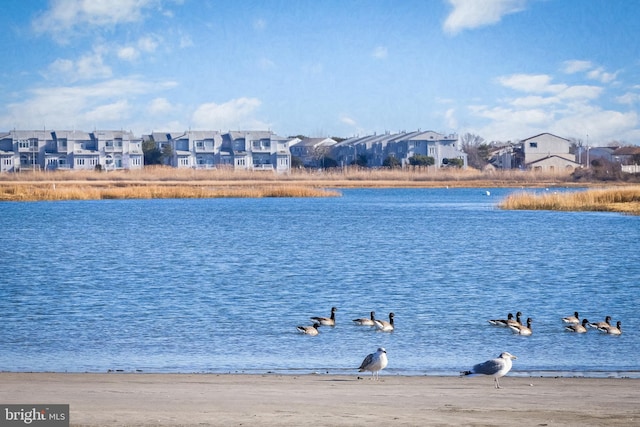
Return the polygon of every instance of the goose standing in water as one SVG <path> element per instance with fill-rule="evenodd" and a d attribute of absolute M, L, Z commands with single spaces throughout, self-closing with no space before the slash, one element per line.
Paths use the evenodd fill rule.
<path fill-rule="evenodd" d="M 390 313 L 389 314 L 389 321 L 380 320 L 378 319 L 374 320 L 375 325 L 378 330 L 385 332 L 390 332 L 394 330 L 394 313 L 392 312 Z"/>
<path fill-rule="evenodd" d="M 611 316 L 606 316 L 605 321 L 599 322 L 591 322 L 588 324 L 590 327 L 598 329 L 603 328 L 608 328 L 612 326 L 611 323 Z"/>
<path fill-rule="evenodd" d="M 335 313 L 338 309 L 336 307 L 332 307 L 330 317 L 311 317 L 311 321 L 312 320 L 318 323 L 323 326 L 335 326 Z"/>
<path fill-rule="evenodd" d="M 388 362 L 385 348 L 379 347 L 376 352 L 371 354 L 367 355 L 361 364 L 359 368 L 359 372 L 368 371 L 372 372 L 372 379 L 379 380 L 379 372 L 387 366 Z"/>
<path fill-rule="evenodd" d="M 375 312 L 371 310 L 370 314 L 370 318 L 363 318 L 353 319 L 353 323 L 354 321 L 357 325 L 368 326 L 374 326 L 375 324 Z"/>
<path fill-rule="evenodd" d="M 496 389 L 501 388 L 498 379 L 508 373 L 512 367 L 512 360 L 517 359 L 517 357 L 507 352 L 502 352 L 498 358 L 493 359 L 474 365 L 471 370 L 461 372 L 461 376 L 472 376 L 483 375 L 492 376 L 494 379 Z"/>
<path fill-rule="evenodd" d="M 589 323 L 587 319 L 583 319 L 581 324 L 573 324 L 565 327 L 565 330 L 572 332 L 581 333 L 586 333 L 587 331 L 586 325 Z"/>
<path fill-rule="evenodd" d="M 611 335 L 621 335 L 622 333 L 621 325 L 621 321 L 617 321 L 616 326 L 614 326 L 610 325 L 609 327 L 605 328 L 599 328 L 597 329 L 601 331 Z"/>
<path fill-rule="evenodd" d="M 526 326 L 522 325 L 509 325 L 509 327 L 514 333 L 525 336 L 529 336 L 532 335 L 532 331 L 531 326 L 532 319 L 530 317 L 528 318 L 527 319 Z"/>
<path fill-rule="evenodd" d="M 576 311 L 573 316 L 570 316 L 562 318 L 562 320 L 564 323 L 573 324 L 580 324 L 579 313 Z"/>
<path fill-rule="evenodd" d="M 315 336 L 319 334 L 318 327 L 321 325 L 318 323 L 314 323 L 313 325 L 309 326 L 297 326 L 297 330 L 303 333 L 308 335 Z"/>

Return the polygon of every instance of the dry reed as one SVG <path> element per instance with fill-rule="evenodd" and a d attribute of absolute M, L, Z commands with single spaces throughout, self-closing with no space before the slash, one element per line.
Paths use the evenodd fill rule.
<path fill-rule="evenodd" d="M 499 205 L 502 209 L 521 210 L 546 210 L 569 211 L 594 211 L 621 212 L 640 216 L 640 186 L 616 188 L 595 189 L 573 192 L 558 192 L 539 194 L 523 192 L 513 194 L 504 199 Z"/>
<path fill-rule="evenodd" d="M 333 197 L 340 196 L 339 192 L 325 189 L 292 185 L 273 185 L 254 187 L 218 187 L 183 185 L 158 185 L 154 184 L 142 185 L 85 185 L 58 183 L 56 184 L 16 184 L 0 186 L 0 201 L 34 201 L 45 200 L 49 201 L 72 200 L 129 199 L 177 198 L 253 198 L 276 197 Z"/>

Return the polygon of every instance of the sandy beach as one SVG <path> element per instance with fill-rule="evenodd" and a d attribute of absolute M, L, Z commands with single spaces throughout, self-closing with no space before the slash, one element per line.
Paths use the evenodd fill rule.
<path fill-rule="evenodd" d="M 76 426 L 295 426 L 438 425 L 511 426 L 640 426 L 640 379 L 544 378 L 504 377 L 501 381 L 502 389 L 495 389 L 490 377 L 461 378 L 457 377 L 414 377 L 381 375 L 380 381 L 373 381 L 364 375 L 341 376 L 310 374 L 305 375 L 181 374 L 107 373 L 101 374 L 45 373 L 0 373 L 0 403 L 69 404 L 71 425 Z"/>

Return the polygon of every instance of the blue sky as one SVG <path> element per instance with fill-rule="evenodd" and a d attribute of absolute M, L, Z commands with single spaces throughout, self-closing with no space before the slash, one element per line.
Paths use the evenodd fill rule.
<path fill-rule="evenodd" d="M 125 129 L 140 134 L 155 131 L 269 129 L 281 135 L 334 136 L 345 137 L 390 131 L 432 130 L 444 133 L 474 133 L 488 140 L 518 140 L 544 132 L 603 146 L 613 141 L 640 145 L 640 2 L 601 0 L 509 0 L 335 1 L 301 0 L 277 1 L 137 0 L 5 0 L 0 18 L 3 29 L 0 35 L 3 63 L 0 82 L 0 129 Z"/>

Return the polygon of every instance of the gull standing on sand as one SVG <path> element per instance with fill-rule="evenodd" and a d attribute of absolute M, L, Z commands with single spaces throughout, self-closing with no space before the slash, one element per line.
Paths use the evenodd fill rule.
<path fill-rule="evenodd" d="M 392 312 L 390 313 L 389 314 L 389 321 L 379 320 L 378 319 L 374 320 L 375 325 L 378 330 L 385 332 L 392 332 L 394 329 L 394 313 Z"/>
<path fill-rule="evenodd" d="M 367 355 L 361 364 L 359 368 L 359 372 L 368 371 L 372 371 L 372 379 L 379 380 L 379 372 L 387 366 L 388 362 L 385 348 L 379 347 L 376 352 L 371 354 Z"/>
<path fill-rule="evenodd" d="M 368 326 L 374 326 L 375 324 L 375 312 L 371 310 L 370 314 L 370 318 L 363 318 L 353 319 L 353 322 L 357 324 L 357 325 Z"/>
<path fill-rule="evenodd" d="M 332 307 L 331 312 L 331 314 L 329 318 L 325 317 L 311 317 L 311 320 L 313 320 L 323 326 L 335 326 L 335 313 L 338 309 L 336 307 Z"/>
<path fill-rule="evenodd" d="M 297 330 L 303 333 L 308 335 L 315 336 L 319 334 L 318 327 L 321 325 L 318 323 L 314 323 L 313 325 L 309 326 L 297 326 Z"/>
<path fill-rule="evenodd" d="M 492 359 L 479 364 L 474 365 L 471 370 L 461 372 L 461 376 L 470 376 L 485 375 L 492 376 L 494 379 L 496 389 L 501 388 L 498 379 L 508 373 L 512 367 L 512 359 L 518 358 L 508 352 L 502 352 L 498 358 Z"/>
<path fill-rule="evenodd" d="M 583 319 L 581 324 L 573 324 L 565 327 L 565 330 L 572 332 L 581 333 L 586 333 L 587 331 L 586 325 L 590 322 L 586 319 L 587 318 Z"/>

